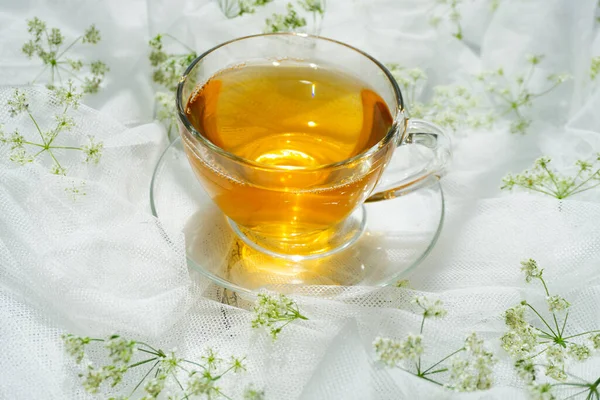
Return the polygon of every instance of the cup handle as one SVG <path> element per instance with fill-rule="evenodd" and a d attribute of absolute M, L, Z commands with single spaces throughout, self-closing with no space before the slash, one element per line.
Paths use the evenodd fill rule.
<path fill-rule="evenodd" d="M 366 202 L 373 202 L 391 199 L 408 194 L 414 191 L 431 185 L 437 183 L 444 174 L 447 167 L 451 159 L 451 142 L 449 136 L 438 126 L 429 122 L 417 119 L 409 119 L 407 129 L 407 134 L 404 140 L 397 144 L 400 146 L 406 144 L 424 146 L 432 151 L 433 155 L 419 170 L 411 173 L 407 176 L 400 177 L 389 183 L 380 184 L 376 189 L 377 191 L 367 198 Z"/>

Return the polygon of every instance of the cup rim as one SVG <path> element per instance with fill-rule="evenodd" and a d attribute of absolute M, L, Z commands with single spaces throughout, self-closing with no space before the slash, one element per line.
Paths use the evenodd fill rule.
<path fill-rule="evenodd" d="M 365 52 L 352 46 L 337 40 L 320 36 L 303 33 L 291 32 L 278 32 L 276 33 L 266 33 L 244 36 L 227 41 L 215 46 L 196 57 L 187 68 L 178 83 L 176 94 L 176 107 L 179 120 L 194 137 L 211 150 L 238 163 L 267 170 L 280 171 L 284 170 L 305 171 L 315 171 L 341 167 L 359 160 L 368 158 L 385 146 L 393 139 L 398 128 L 398 115 L 403 114 L 404 108 L 403 98 L 399 87 L 391 72 L 380 62 L 372 56 Z M 220 48 L 232 43 L 248 39 L 270 36 L 294 36 L 326 41 L 340 45 L 357 52 L 369 59 L 380 68 L 392 86 L 398 106 L 393 117 L 393 123 L 386 135 L 370 148 L 350 158 L 332 163 L 319 165 L 314 167 L 296 166 L 275 166 L 261 163 L 239 156 L 217 146 L 197 131 L 187 117 L 181 100 L 184 86 L 191 71 L 201 60 Z"/>

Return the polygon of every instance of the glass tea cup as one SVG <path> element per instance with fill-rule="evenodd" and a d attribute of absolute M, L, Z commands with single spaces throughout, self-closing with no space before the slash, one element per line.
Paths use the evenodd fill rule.
<path fill-rule="evenodd" d="M 367 217 L 362 204 L 394 198 L 436 182 L 443 173 L 451 155 L 449 139 L 439 127 L 429 122 L 407 118 L 400 90 L 391 73 L 377 60 L 365 53 L 348 45 L 331 39 L 296 33 L 277 33 L 249 36 L 233 40 L 214 47 L 194 60 L 184 74 L 178 86 L 176 101 L 182 143 L 191 167 L 207 193 L 226 216 L 234 232 L 250 247 L 268 255 L 298 261 L 329 256 L 353 244 L 365 229 Z M 286 61 L 301 62 L 315 68 L 324 66 L 345 71 L 370 86 L 385 102 L 393 117 L 391 128 L 379 142 L 361 153 L 344 160 L 329 164 L 309 166 L 269 165 L 240 157 L 217 146 L 203 135 L 190 120 L 188 102 L 207 81 L 218 73 L 231 68 L 243 68 L 247 65 L 261 63 L 279 64 Z M 401 167 L 388 168 L 394 161 L 394 154 L 398 146 L 416 145 L 429 150 L 428 159 L 415 164 L 404 160 Z"/>

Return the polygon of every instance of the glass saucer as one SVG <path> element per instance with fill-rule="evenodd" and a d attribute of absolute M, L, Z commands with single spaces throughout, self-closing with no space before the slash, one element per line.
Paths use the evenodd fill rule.
<path fill-rule="evenodd" d="M 434 246 L 441 230 L 444 217 L 444 201 L 441 186 L 437 184 L 394 199 L 365 204 L 357 213 L 366 213 L 366 228 L 356 242 L 341 251 L 326 257 L 299 261 L 274 257 L 259 252 L 249 246 L 236 236 L 226 218 L 206 194 L 190 167 L 182 146 L 181 139 L 177 138 L 166 150 L 157 164 L 151 184 L 150 193 L 152 211 L 168 230 L 182 231 L 185 236 L 187 259 L 190 266 L 223 287 L 240 293 L 254 293 L 263 288 L 283 292 L 302 291 L 307 286 L 333 287 L 362 286 L 375 287 L 393 284 L 425 258 Z M 311 293 L 327 293 L 326 288 Z"/>

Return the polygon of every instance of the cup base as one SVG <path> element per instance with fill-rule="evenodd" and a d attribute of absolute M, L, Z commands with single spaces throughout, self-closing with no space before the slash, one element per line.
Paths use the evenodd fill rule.
<path fill-rule="evenodd" d="M 188 264 L 191 270 L 208 280 L 197 280 L 203 284 L 213 283 L 239 294 L 253 295 L 265 289 L 287 293 L 295 292 L 304 295 L 325 298 L 333 298 L 367 292 L 381 286 L 393 284 L 421 262 L 433 248 L 441 231 L 444 214 L 443 191 L 438 184 L 390 200 L 365 204 L 364 208 L 356 211 L 363 214 L 364 231 L 354 230 L 358 239 L 341 241 L 337 247 L 330 246 L 327 250 L 330 254 L 315 255 L 295 261 L 289 258 L 273 257 L 255 249 L 256 243 L 242 240 L 243 235 L 237 236 L 224 216 L 201 186 L 190 167 L 180 139 L 176 139 L 164 153 L 156 167 L 150 190 L 151 210 L 158 217 L 166 238 L 176 237 L 182 231 Z M 205 286 L 206 290 L 213 290 L 214 286 Z"/>
<path fill-rule="evenodd" d="M 331 228 L 304 236 L 291 242 L 281 238 L 267 238 L 256 234 L 251 231 L 240 226 L 228 217 L 227 220 L 234 233 L 249 247 L 268 256 L 294 261 L 312 260 L 333 255 L 349 247 L 359 239 L 365 230 L 366 224 L 366 209 L 362 206 L 354 211 L 348 218 Z"/>

